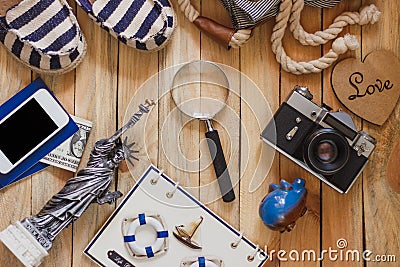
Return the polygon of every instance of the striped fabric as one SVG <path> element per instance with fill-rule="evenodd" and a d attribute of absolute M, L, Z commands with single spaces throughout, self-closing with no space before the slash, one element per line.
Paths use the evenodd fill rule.
<path fill-rule="evenodd" d="M 277 15 L 279 11 L 279 4 L 282 0 L 261 0 L 257 1 L 245 0 L 220 0 L 229 13 L 232 21 L 232 23 L 237 30 L 242 29 L 251 28 L 255 26 L 266 19 L 273 17 Z M 342 1 L 340 0 L 304 0 L 305 4 L 308 5 L 320 8 L 327 8 L 332 7 Z"/>
<path fill-rule="evenodd" d="M 107 30 L 112 35 L 128 45 L 141 50 L 156 50 L 162 47 L 169 40 L 176 25 L 176 20 L 174 12 L 170 3 L 168 0 L 96 0 L 93 5 L 87 0 L 76 0 L 81 7 L 103 28 Z"/>
<path fill-rule="evenodd" d="M 80 60 L 84 53 L 86 45 L 78 24 L 69 6 L 62 0 L 25 0 L 8 10 L 5 17 L 0 17 L 0 40 L 11 53 L 25 64 L 40 72 L 64 72 L 73 69 Z"/>

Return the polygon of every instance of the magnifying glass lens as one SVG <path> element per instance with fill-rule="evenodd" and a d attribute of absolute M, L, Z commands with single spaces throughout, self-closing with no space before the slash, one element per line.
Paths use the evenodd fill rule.
<path fill-rule="evenodd" d="M 194 61 L 183 66 L 175 75 L 171 91 L 172 97 L 176 105 L 182 112 L 191 117 L 201 119 L 210 119 L 216 115 L 219 111 L 223 109 L 228 98 L 229 92 L 229 84 L 225 73 L 216 65 L 210 62 L 204 61 Z"/>

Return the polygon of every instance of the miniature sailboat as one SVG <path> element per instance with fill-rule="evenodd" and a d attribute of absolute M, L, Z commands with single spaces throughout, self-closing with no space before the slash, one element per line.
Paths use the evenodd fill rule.
<path fill-rule="evenodd" d="M 198 231 L 200 226 L 203 221 L 203 217 L 201 215 L 198 220 L 191 222 L 188 226 L 182 225 L 175 226 L 175 231 L 174 229 L 173 235 L 181 242 L 187 246 L 194 249 L 202 249 L 202 247 L 199 238 L 199 231 Z"/>

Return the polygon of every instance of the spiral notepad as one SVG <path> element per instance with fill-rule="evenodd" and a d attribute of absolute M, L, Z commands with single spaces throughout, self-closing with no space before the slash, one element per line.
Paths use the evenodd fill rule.
<path fill-rule="evenodd" d="M 117 266 L 125 266 L 156 267 L 160 266 L 181 267 L 190 266 L 261 267 L 267 258 L 264 252 L 257 246 L 178 185 L 164 173 L 151 165 L 136 184 L 130 191 L 108 220 L 85 249 L 84 253 L 99 265 L 108 267 Z M 149 218 L 153 216 L 150 221 L 154 222 L 156 218 L 162 218 L 162 223 L 156 222 L 155 228 L 163 226 L 162 230 L 158 231 L 156 238 L 163 239 L 152 247 L 148 246 L 142 248 L 148 256 L 138 257 L 130 250 L 130 242 L 138 242 L 139 234 L 135 235 L 129 234 L 124 229 L 125 222 L 137 220 L 137 225 L 144 223 L 145 218 Z M 197 218 L 202 218 L 199 233 L 202 249 L 192 249 L 185 245 L 172 234 L 177 226 Z M 160 255 L 154 255 L 152 250 L 161 243 L 167 246 Z M 189 259 L 193 259 L 192 264 Z"/>

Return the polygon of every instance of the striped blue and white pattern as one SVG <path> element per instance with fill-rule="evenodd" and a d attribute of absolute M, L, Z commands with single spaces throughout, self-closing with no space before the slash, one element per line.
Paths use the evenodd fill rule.
<path fill-rule="evenodd" d="M 0 17 L 0 40 L 4 45 L 13 55 L 36 71 L 52 73 L 65 72 L 74 68 L 80 61 L 85 52 L 86 43 L 78 25 L 77 21 L 70 8 L 64 0 L 25 0 L 8 10 L 5 17 Z"/>
<path fill-rule="evenodd" d="M 162 48 L 170 38 L 176 25 L 176 21 L 175 14 L 169 0 L 96 0 L 93 5 L 87 0 L 76 0 L 81 7 L 103 28 L 107 30 L 112 35 L 126 44 L 140 50 L 156 50 Z"/>
<path fill-rule="evenodd" d="M 279 11 L 279 5 L 282 0 L 261 0 L 257 1 L 243 0 L 220 0 L 229 13 L 232 21 L 232 23 L 237 30 L 241 29 L 252 28 L 266 19 L 273 17 L 277 15 Z M 327 8 L 332 7 L 342 1 L 340 0 L 304 0 L 305 4 L 308 5 L 320 8 Z"/>

